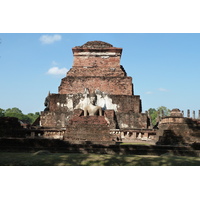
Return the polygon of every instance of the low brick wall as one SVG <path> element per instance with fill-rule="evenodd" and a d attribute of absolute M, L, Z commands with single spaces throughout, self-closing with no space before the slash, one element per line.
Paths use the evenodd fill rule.
<path fill-rule="evenodd" d="M 28 129 L 24 129 L 21 125 L 18 119 L 14 117 L 0 117 L 0 137 L 26 137 L 26 136 L 28 133 Z"/>

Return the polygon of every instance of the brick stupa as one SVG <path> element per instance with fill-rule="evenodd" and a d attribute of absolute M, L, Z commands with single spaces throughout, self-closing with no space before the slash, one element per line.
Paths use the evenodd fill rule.
<path fill-rule="evenodd" d="M 41 126 L 45 128 L 54 129 L 66 129 L 65 134 L 65 139 L 92 141 L 97 140 L 105 141 L 113 139 L 109 135 L 111 129 L 148 129 L 148 118 L 146 114 L 141 113 L 142 109 L 140 96 L 134 94 L 132 78 L 127 75 L 122 65 L 120 65 L 120 61 L 122 53 L 122 48 L 117 48 L 108 43 L 100 41 L 90 41 L 81 46 L 79 46 L 72 48 L 74 59 L 72 68 L 68 72 L 66 77 L 62 79 L 58 94 L 49 94 L 45 102 L 46 107 L 45 111 L 41 113 Z M 84 116 L 83 111 L 85 106 L 89 104 L 89 98 L 90 94 L 96 94 L 96 106 L 102 107 L 102 116 Z"/>
<path fill-rule="evenodd" d="M 83 93 L 84 88 L 88 88 L 90 92 L 91 91 L 95 91 L 97 89 L 106 93 L 114 95 L 133 95 L 132 78 L 126 76 L 126 72 L 120 64 L 120 60 L 122 51 L 122 48 L 117 48 L 107 43 L 98 41 L 88 42 L 82 46 L 75 47 L 72 49 L 74 58 L 73 66 L 67 74 L 67 77 L 64 78 L 59 88 L 59 94 L 68 94 Z"/>

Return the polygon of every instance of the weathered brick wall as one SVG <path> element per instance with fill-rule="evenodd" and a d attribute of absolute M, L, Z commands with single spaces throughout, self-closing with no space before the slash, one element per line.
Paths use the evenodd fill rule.
<path fill-rule="evenodd" d="M 104 112 L 104 116 L 108 119 L 109 123 L 109 127 L 110 129 L 114 129 L 118 128 L 118 125 L 116 120 L 116 116 L 114 110 L 105 110 Z"/>
<path fill-rule="evenodd" d="M 142 111 L 141 107 L 141 103 L 140 96 L 134 95 L 135 96 L 123 95 L 110 95 L 111 98 L 113 103 L 118 105 L 118 109 L 117 112 L 126 112 L 133 111 L 135 113 L 141 113 Z"/>
<path fill-rule="evenodd" d="M 109 56 L 109 54 L 107 53 L 104 54 L 104 56 L 98 56 L 97 58 L 97 55 L 91 55 L 91 53 L 87 52 L 89 53 L 84 55 L 86 56 L 75 56 L 74 54 L 74 61 L 73 66 L 74 68 L 79 67 L 100 67 L 104 68 L 113 67 L 119 68 L 120 66 L 120 57 L 118 56 L 114 57 Z"/>
<path fill-rule="evenodd" d="M 45 112 L 41 112 L 40 121 L 42 127 L 47 127 L 51 128 L 49 127 L 56 128 L 54 127 L 60 128 L 65 127 L 69 120 L 71 115 L 72 115 L 72 112 L 59 112 L 43 111 Z"/>
<path fill-rule="evenodd" d="M 97 89 L 106 93 L 114 95 L 133 95 L 133 91 L 132 78 L 130 77 L 104 77 L 98 76 L 94 78 L 95 77 L 72 77 L 66 76 L 68 77 L 63 78 L 61 84 L 59 88 L 59 94 L 70 94 L 83 93 L 84 89 L 88 87 L 89 91 L 93 92 Z"/>
<path fill-rule="evenodd" d="M 18 119 L 19 118 L 11 117 L 0 117 L 0 137 L 25 137 L 26 132 L 25 132 Z"/>
<path fill-rule="evenodd" d="M 93 42 L 93 47 L 91 47 L 91 45 L 79 47 L 75 47 L 72 49 L 74 57 L 73 67 L 80 66 L 85 66 L 92 67 L 96 66 L 103 67 L 119 67 L 120 65 L 120 61 L 122 50 L 122 48 L 110 47 L 106 47 L 106 48 L 101 45 L 99 45 L 97 44 L 94 48 L 94 46 L 96 42 Z"/>
<path fill-rule="evenodd" d="M 76 125 L 74 126 L 78 125 L 89 124 L 95 125 L 93 124 L 107 125 L 107 123 L 104 117 L 105 116 L 73 116 L 71 120 L 70 118 L 69 125 Z"/>
<path fill-rule="evenodd" d="M 148 119 L 146 114 L 138 113 L 134 113 L 133 111 L 125 112 L 116 112 L 114 116 L 114 110 L 108 111 L 110 110 L 106 110 L 105 112 L 104 110 L 104 114 L 108 119 L 110 123 L 110 124 L 109 128 L 113 129 L 118 128 L 129 128 L 144 129 L 148 128 L 149 124 L 148 123 Z M 62 113 L 60 112 L 42 112 L 40 117 L 41 125 L 44 127 L 55 127 L 60 128 L 64 127 L 70 123 L 70 119 L 74 116 L 73 112 Z M 97 123 L 102 124 L 102 121 L 97 120 L 93 122 L 91 117 L 92 116 L 88 116 L 91 118 L 89 122 L 87 117 L 81 116 L 82 117 L 77 116 L 77 119 L 75 116 L 73 123 L 76 124 L 76 122 L 79 126 L 83 126 L 81 124 L 87 123 L 91 123 L 95 124 Z M 107 124 L 103 115 L 101 120 L 102 120 Z M 109 115 L 109 112 L 113 112 L 113 116 Z M 99 116 L 94 116 L 97 117 L 101 117 Z"/>
<path fill-rule="evenodd" d="M 69 114 L 73 112 L 76 106 L 79 104 L 80 100 L 84 98 L 83 96 L 84 95 L 79 93 L 79 94 L 68 95 L 66 94 L 51 94 L 49 97 L 50 102 L 49 109 L 50 112 L 59 112 L 68 113 L 69 111 Z M 120 95 L 107 95 L 112 99 L 112 103 L 117 105 L 117 112 L 125 112 L 132 111 L 135 113 L 141 113 L 141 103 L 140 96 Z"/>
<path fill-rule="evenodd" d="M 75 140 L 84 141 L 112 141 L 112 137 L 110 134 L 110 130 L 104 117 L 102 116 L 89 116 L 87 117 L 81 116 L 79 117 L 73 117 L 70 121 L 69 125 L 67 125 L 66 131 L 64 135 L 64 140 L 70 141 L 72 140 L 77 141 Z"/>
<path fill-rule="evenodd" d="M 112 67 L 80 67 L 74 67 L 70 69 L 67 73 L 67 76 L 79 77 L 86 76 L 94 76 L 92 77 L 101 76 L 99 75 L 106 77 L 122 77 L 126 76 L 126 72 L 123 70 L 122 66 L 120 67 L 116 67 L 112 66 Z"/>
<path fill-rule="evenodd" d="M 83 99 L 83 95 L 78 93 L 78 94 L 69 95 L 65 94 L 51 94 L 49 97 L 50 102 L 49 103 L 49 110 L 53 112 L 65 112 L 65 113 L 73 111 L 73 110 L 79 102 L 82 97 Z"/>
<path fill-rule="evenodd" d="M 116 113 L 116 116 L 119 128 L 123 129 L 124 128 L 141 129 L 147 129 L 149 125 L 148 123 L 148 119 L 146 114 L 140 113 L 135 113 L 132 111 L 128 111 L 130 112 L 124 112 Z"/>
<path fill-rule="evenodd" d="M 176 137 L 180 137 L 182 141 L 183 141 L 186 143 L 199 142 L 200 140 L 200 126 L 196 123 L 190 118 L 179 117 L 173 116 L 175 117 L 172 116 L 162 119 L 158 126 L 159 128 L 157 132 L 157 136 L 160 137 L 160 141 L 165 140 L 165 138 L 170 137 L 170 135 Z"/>

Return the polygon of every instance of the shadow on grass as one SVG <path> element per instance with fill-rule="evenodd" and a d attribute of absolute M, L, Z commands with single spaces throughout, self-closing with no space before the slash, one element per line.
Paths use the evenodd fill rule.
<path fill-rule="evenodd" d="M 73 153 L 69 154 L 63 153 L 55 153 L 43 155 L 36 155 L 33 153 L 0 153 L 0 165 L 3 166 L 200 166 L 200 158 L 195 157 L 177 156 L 168 155 L 158 156 L 122 155 L 95 154 L 79 154 Z"/>

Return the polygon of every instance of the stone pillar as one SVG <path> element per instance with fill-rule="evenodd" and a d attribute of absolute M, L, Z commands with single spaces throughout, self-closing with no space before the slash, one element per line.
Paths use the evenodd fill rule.
<path fill-rule="evenodd" d="M 182 114 L 184 118 L 184 111 L 182 109 Z"/>
<path fill-rule="evenodd" d="M 141 133 L 139 133 L 137 139 L 141 139 Z"/>
<path fill-rule="evenodd" d="M 125 132 L 121 132 L 120 134 L 120 138 L 123 139 L 125 138 L 124 133 Z"/>
<path fill-rule="evenodd" d="M 132 136 L 134 140 L 135 138 L 136 140 L 137 135 L 136 131 L 135 133 L 134 131 Z"/>
<path fill-rule="evenodd" d="M 61 113 L 61 127 L 65 127 L 65 114 L 63 113 Z"/>
<path fill-rule="evenodd" d="M 149 139 L 148 138 L 148 132 L 145 132 L 142 139 L 145 140 Z"/>
<path fill-rule="evenodd" d="M 193 109 L 193 119 L 195 119 L 195 111 Z"/>
<path fill-rule="evenodd" d="M 190 110 L 188 108 L 187 113 L 187 117 L 190 118 Z"/>

